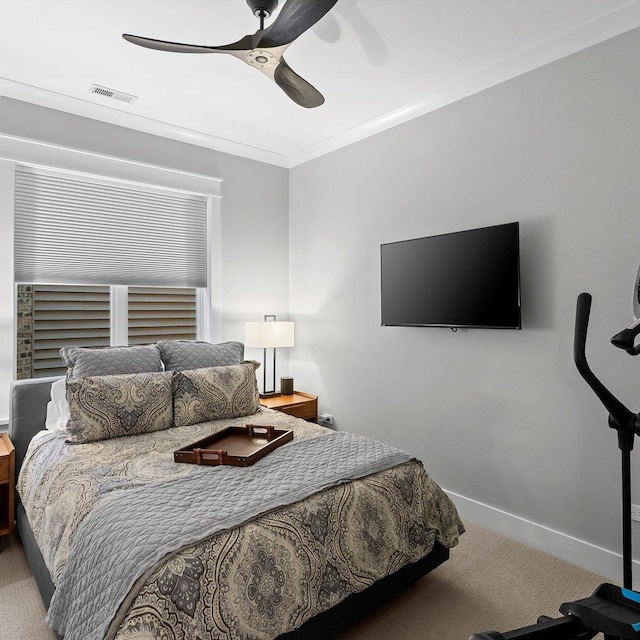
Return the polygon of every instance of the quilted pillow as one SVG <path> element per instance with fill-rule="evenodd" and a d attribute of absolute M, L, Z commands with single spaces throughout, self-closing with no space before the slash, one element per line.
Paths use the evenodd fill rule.
<path fill-rule="evenodd" d="M 84 348 L 72 346 L 65 346 L 60 349 L 61 356 L 68 368 L 67 375 L 67 380 L 73 380 L 88 376 L 97 376 L 152 372 L 158 372 L 163 370 L 159 349 L 154 344 L 144 346 L 126 346 L 102 348 Z"/>
<path fill-rule="evenodd" d="M 70 415 L 67 430 L 70 435 L 66 441 L 74 443 L 84 443 L 122 436 L 158 431 L 173 426 L 172 371 L 103 376 L 91 376 L 67 382 L 67 398 L 69 403 Z"/>
<path fill-rule="evenodd" d="M 260 406 L 255 370 L 261 365 L 254 361 L 247 361 L 240 364 L 188 370 L 176 373 L 174 379 L 174 418 L 176 426 L 184 426 L 218 419 L 240 417 L 256 413 Z"/>
<path fill-rule="evenodd" d="M 233 341 L 215 344 L 201 341 L 180 340 L 162 341 L 157 343 L 166 370 L 178 371 L 238 364 L 242 363 L 244 358 L 244 347 L 242 343 Z"/>

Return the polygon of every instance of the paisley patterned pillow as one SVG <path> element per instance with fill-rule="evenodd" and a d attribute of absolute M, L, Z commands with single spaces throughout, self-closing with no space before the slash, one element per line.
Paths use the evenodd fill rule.
<path fill-rule="evenodd" d="M 172 372 L 152 372 L 144 373 L 88 377 L 73 381 L 67 381 L 67 397 L 70 409 L 70 416 L 67 429 L 70 435 L 66 441 L 74 443 L 84 443 L 122 436 L 144 433 L 166 429 L 173 426 Z"/>
<path fill-rule="evenodd" d="M 254 361 L 246 361 L 240 364 L 189 370 L 175 373 L 174 384 L 174 404 L 175 426 L 184 426 L 217 419 L 239 417 L 254 414 L 259 410 L 259 398 L 255 371 L 261 365 Z"/>

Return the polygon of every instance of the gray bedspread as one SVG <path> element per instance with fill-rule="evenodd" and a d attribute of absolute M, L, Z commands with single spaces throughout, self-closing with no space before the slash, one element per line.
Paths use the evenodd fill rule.
<path fill-rule="evenodd" d="M 100 502 L 82 522 L 76 534 L 68 564 L 58 584 L 46 620 L 68 640 L 98 640 L 104 637 L 121 604 L 139 577 L 167 555 L 225 529 L 229 529 L 271 509 L 298 501 L 331 486 L 369 475 L 413 459 L 409 454 L 379 442 L 350 433 L 335 433 L 325 437 L 295 441 L 280 448 L 251 467 L 199 467 L 188 477 L 178 477 L 140 488 L 133 488 Z"/>

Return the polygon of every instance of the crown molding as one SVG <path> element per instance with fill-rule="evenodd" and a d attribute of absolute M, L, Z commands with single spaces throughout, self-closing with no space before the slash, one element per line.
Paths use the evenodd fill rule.
<path fill-rule="evenodd" d="M 287 157 L 281 154 L 195 131 L 131 113 L 93 102 L 83 100 L 0 77 L 0 95 L 10 98 L 57 110 L 158 136 L 223 152 L 282 167 L 288 168 Z"/>

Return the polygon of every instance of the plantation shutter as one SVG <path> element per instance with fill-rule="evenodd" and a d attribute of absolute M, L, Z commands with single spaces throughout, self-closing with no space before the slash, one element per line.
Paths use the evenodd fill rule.
<path fill-rule="evenodd" d="M 196 304 L 196 289 L 169 288 L 128 287 L 128 344 L 133 345 L 148 344 L 161 340 L 196 339 L 197 329 Z"/>
<path fill-rule="evenodd" d="M 66 374 L 66 368 L 59 355 L 59 350 L 62 346 L 69 345 L 84 347 L 110 346 L 110 287 L 82 286 L 50 286 L 34 285 L 32 289 L 33 300 L 32 361 L 32 377 L 39 377 Z"/>
<path fill-rule="evenodd" d="M 207 287 L 207 197 L 100 178 L 16 165 L 15 185 L 15 282 L 105 285 L 128 285 L 178 287 Z"/>

